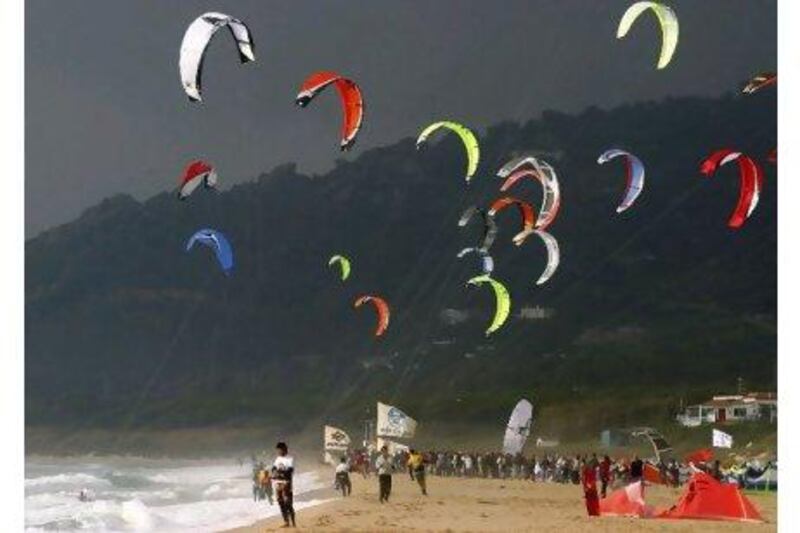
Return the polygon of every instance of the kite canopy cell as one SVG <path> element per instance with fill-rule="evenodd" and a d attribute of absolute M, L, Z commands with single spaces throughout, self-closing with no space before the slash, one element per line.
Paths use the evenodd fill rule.
<path fill-rule="evenodd" d="M 215 169 L 209 164 L 204 161 L 198 160 L 187 165 L 179 181 L 178 198 L 183 200 L 192 194 L 196 188 L 202 185 L 207 188 L 216 188 L 218 178 Z"/>
<path fill-rule="evenodd" d="M 536 229 L 545 230 L 555 219 L 560 206 L 561 199 L 559 182 L 555 171 L 551 165 L 545 161 L 529 156 L 521 156 L 510 161 L 497 172 L 498 177 L 506 178 L 500 189 L 504 193 L 525 177 L 537 180 L 541 183 L 543 194 L 542 202 L 535 225 Z"/>
<path fill-rule="evenodd" d="M 702 162 L 700 172 L 709 178 L 721 167 L 735 160 L 738 164 L 740 183 L 740 191 L 738 201 L 727 223 L 730 228 L 737 229 L 741 227 L 754 211 L 758 203 L 764 180 L 762 168 L 751 158 L 739 152 L 726 148 L 715 152 Z"/>
<path fill-rule="evenodd" d="M 533 232 L 536 219 L 536 215 L 534 210 L 530 203 L 521 200 L 510 196 L 506 196 L 498 199 L 491 204 L 488 215 L 493 218 L 501 211 L 512 205 L 517 207 L 522 219 L 522 227 L 519 233 L 515 235 L 512 239 L 515 245 L 520 246 L 529 235 Z"/>
<path fill-rule="evenodd" d="M 347 280 L 351 272 L 351 262 L 346 256 L 342 255 L 335 255 L 330 258 L 328 262 L 328 266 L 333 266 L 334 264 L 338 264 L 340 269 L 340 276 L 342 281 Z"/>
<path fill-rule="evenodd" d="M 487 212 L 476 206 L 469 206 L 462 214 L 458 223 L 459 227 L 465 227 L 470 221 L 475 214 L 480 214 L 484 226 L 483 231 L 483 237 L 480 244 L 476 247 L 484 252 L 488 253 L 496 237 L 498 229 L 495 221 L 493 217 L 489 216 Z"/>
<path fill-rule="evenodd" d="M 185 248 L 187 252 L 191 250 L 197 242 L 213 250 L 220 266 L 226 275 L 230 275 L 234 265 L 233 254 L 232 249 L 225 235 L 215 229 L 204 228 L 194 233 L 187 242 Z"/>
<path fill-rule="evenodd" d="M 560 252 L 558 242 L 554 236 L 547 232 L 540 230 L 538 230 L 533 232 L 540 237 L 546 246 L 547 252 L 547 263 L 545 269 L 536 282 L 537 285 L 543 285 L 549 280 L 556 271 L 560 263 Z"/>
<path fill-rule="evenodd" d="M 626 151 L 618 149 L 609 149 L 599 156 L 598 160 L 598 164 L 604 164 L 609 161 L 618 157 L 623 157 L 626 167 L 626 187 L 623 199 L 616 209 L 617 213 L 621 213 L 631 207 L 643 190 L 645 181 L 645 170 L 642 161 L 634 155 Z"/>
<path fill-rule="evenodd" d="M 504 435 L 503 444 L 503 453 L 515 456 L 523 451 L 526 441 L 529 436 L 533 420 L 533 405 L 526 399 L 522 399 L 517 403 L 510 416 L 508 422 Z"/>
<path fill-rule="evenodd" d="M 374 333 L 375 337 L 379 337 L 383 335 L 388 328 L 390 316 L 390 310 L 386 301 L 381 297 L 370 295 L 365 295 L 356 299 L 354 303 L 354 308 L 358 308 L 367 303 L 372 303 L 377 313 L 377 325 Z"/>
<path fill-rule="evenodd" d="M 509 315 L 511 303 L 510 294 L 507 289 L 503 284 L 487 275 L 483 275 L 474 277 L 467 281 L 467 285 L 477 286 L 479 287 L 488 284 L 493 290 L 495 294 L 496 302 L 495 314 L 491 323 L 485 333 L 487 337 L 499 329 L 506 321 Z"/>
<path fill-rule="evenodd" d="M 207 12 L 194 20 L 187 29 L 184 35 L 180 50 L 179 63 L 180 78 L 185 92 L 191 101 L 201 101 L 201 78 L 206 50 L 212 38 L 220 28 L 228 28 L 237 46 L 241 63 L 247 63 L 255 60 L 253 41 L 248 27 L 241 21 L 228 15 L 216 12 Z"/>
<path fill-rule="evenodd" d="M 777 83 L 777 73 L 765 72 L 752 77 L 742 90 L 743 94 L 752 94 L 766 87 Z"/>
<path fill-rule="evenodd" d="M 624 38 L 634 23 L 644 12 L 651 10 L 656 16 L 660 25 L 662 34 L 662 43 L 657 68 L 662 69 L 666 67 L 670 62 L 673 56 L 677 46 L 679 37 L 679 26 L 678 19 L 674 11 L 669 7 L 659 2 L 645 1 L 641 1 L 633 4 L 627 9 L 620 20 L 617 32 L 617 38 L 620 39 Z"/>
<path fill-rule="evenodd" d="M 312 74 L 304 81 L 296 97 L 296 104 L 301 107 L 306 107 L 314 98 L 328 87 L 334 84 L 339 95 L 343 112 L 343 118 L 341 134 L 340 149 L 344 151 L 349 150 L 355 142 L 362 125 L 364 114 L 364 102 L 361 90 L 355 82 L 334 72 L 321 71 Z"/>
<path fill-rule="evenodd" d="M 476 137 L 470 129 L 463 125 L 456 122 L 448 121 L 440 121 L 427 126 L 419 135 L 416 144 L 418 150 L 424 145 L 432 134 L 441 129 L 446 129 L 458 135 L 465 149 L 467 157 L 466 181 L 468 184 L 476 172 L 480 158 L 480 148 Z"/>
<path fill-rule="evenodd" d="M 482 272 L 487 275 L 492 273 L 494 269 L 494 263 L 493 259 L 486 251 L 481 248 L 469 247 L 461 250 L 456 256 L 460 259 L 470 254 L 477 254 L 481 260 L 481 264 Z"/>

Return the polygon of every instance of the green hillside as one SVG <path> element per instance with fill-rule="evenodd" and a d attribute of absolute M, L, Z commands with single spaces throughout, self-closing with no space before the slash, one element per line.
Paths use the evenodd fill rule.
<path fill-rule="evenodd" d="M 359 421 L 377 398 L 398 403 L 422 420 L 464 423 L 501 418 L 521 394 L 534 397 L 557 432 L 668 419 L 679 403 L 734 388 L 739 376 L 750 389 L 775 389 L 777 360 L 777 184 L 775 167 L 766 163 L 766 185 L 756 212 L 739 232 L 725 226 L 740 186 L 732 165 L 708 180 L 697 171 L 701 159 L 715 149 L 731 146 L 763 161 L 776 142 L 776 101 L 767 93 L 748 98 L 684 99 L 629 105 L 609 111 L 589 109 L 575 117 L 550 111 L 524 124 L 500 123 L 481 135 L 482 163 L 470 186 L 463 182 L 464 155 L 457 139 L 448 137 L 417 153 L 412 138 L 365 152 L 353 162 L 340 162 L 326 175 L 306 176 L 287 164 L 221 193 L 199 192 L 185 203 L 166 192 L 141 203 L 125 195 L 107 199 L 73 222 L 41 234 L 26 244 L 26 407 L 27 425 L 91 428 L 274 424 L 300 431 L 312 420 Z M 459 249 L 477 242 L 479 227 L 458 228 L 458 215 L 470 204 L 486 205 L 499 194 L 495 171 L 512 156 L 529 152 L 543 156 L 558 170 L 563 198 L 561 213 L 549 230 L 559 239 L 563 264 L 543 288 L 534 284 L 545 264 L 544 246 L 532 239 L 519 249 L 509 242 L 517 231 L 516 213 L 502 213 L 499 238 L 493 249 L 497 277 L 507 284 L 513 296 L 512 319 L 489 340 L 482 334 L 493 312 L 492 295 L 463 285 L 479 268 L 474 261 L 455 259 Z M 612 145 L 634 151 L 647 165 L 647 186 L 635 206 L 622 215 L 615 213 L 625 182 L 622 164 L 596 165 L 597 155 Z M 238 262 L 230 279 L 222 275 L 205 249 L 184 253 L 185 239 L 199 227 L 216 227 L 230 238 Z M 368 307 L 353 311 L 353 299 L 363 293 L 381 294 L 392 304 L 393 316 L 385 338 L 373 339 L 374 315 Z M 352 279 L 342 284 L 326 262 L 333 253 L 345 253 L 353 259 Z M 538 204 L 541 192 L 531 181 L 513 192 Z M 547 318 L 525 319 L 518 312 L 537 306 Z"/>

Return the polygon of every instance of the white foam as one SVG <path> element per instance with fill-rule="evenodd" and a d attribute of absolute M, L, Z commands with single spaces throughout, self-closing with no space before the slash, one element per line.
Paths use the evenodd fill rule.
<path fill-rule="evenodd" d="M 92 458 L 84 463 L 80 459 L 36 462 L 30 458 L 26 464 L 26 531 L 35 531 L 56 529 L 70 531 L 157 531 L 161 532 L 214 531 L 248 525 L 265 518 L 279 514 L 277 505 L 253 501 L 250 467 L 217 462 L 138 460 L 134 458 Z M 328 486 L 319 480 L 314 472 L 302 472 L 295 477 L 295 495 Z M 82 488 L 90 488 L 97 499 L 91 502 L 79 502 L 78 495 Z M 297 509 L 321 503 L 323 499 L 296 503 Z"/>

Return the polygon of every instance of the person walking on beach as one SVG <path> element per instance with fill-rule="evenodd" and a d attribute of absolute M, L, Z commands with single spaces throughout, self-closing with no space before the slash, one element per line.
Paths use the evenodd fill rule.
<path fill-rule="evenodd" d="M 639 455 L 634 455 L 634 458 L 630 465 L 630 482 L 634 483 L 642 480 L 643 476 L 643 471 L 644 465 L 642 460 L 637 456 Z"/>
<path fill-rule="evenodd" d="M 599 499 L 597 489 L 597 479 L 596 475 L 597 463 L 595 459 L 587 459 L 582 462 L 581 475 L 581 481 L 583 488 L 587 512 L 589 516 L 599 516 L 600 512 Z"/>
<path fill-rule="evenodd" d="M 336 485 L 342 492 L 343 497 L 349 496 L 351 493 L 352 487 L 349 475 L 350 468 L 345 457 L 342 457 L 340 463 L 335 470 L 335 479 Z"/>
<path fill-rule="evenodd" d="M 272 478 L 274 481 L 278 502 L 284 522 L 284 527 L 296 527 L 295 516 L 295 512 L 293 506 L 293 491 L 292 482 L 294 470 L 294 464 L 293 457 L 288 454 L 288 446 L 283 442 L 278 442 L 276 446 L 277 455 L 272 467 Z"/>
<path fill-rule="evenodd" d="M 419 485 L 423 495 L 427 496 L 424 459 L 421 453 L 411 449 L 410 452 L 407 465 L 410 472 L 412 472 L 412 479 L 415 479 Z"/>
<path fill-rule="evenodd" d="M 394 465 L 392 459 L 389 455 L 387 446 L 383 446 L 380 453 L 375 462 L 375 466 L 378 474 L 379 484 L 379 499 L 380 503 L 388 502 L 390 496 L 392 485 L 392 474 L 394 469 Z"/>
<path fill-rule="evenodd" d="M 611 472 L 611 461 L 608 455 L 605 455 L 600 463 L 599 470 L 599 475 L 601 483 L 601 497 L 605 498 L 607 494 L 607 488 L 609 484 L 610 480 Z"/>

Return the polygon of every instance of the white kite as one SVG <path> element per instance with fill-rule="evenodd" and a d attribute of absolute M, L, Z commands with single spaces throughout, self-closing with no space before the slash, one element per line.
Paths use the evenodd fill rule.
<path fill-rule="evenodd" d="M 516 405 L 510 416 L 505 432 L 503 443 L 503 453 L 514 455 L 521 453 L 529 436 L 533 420 L 533 405 L 526 399 L 522 399 Z"/>
<path fill-rule="evenodd" d="M 184 35 L 180 50 L 179 67 L 182 85 L 189 99 L 193 101 L 201 101 L 201 78 L 203 67 L 203 62 L 207 47 L 212 38 L 220 28 L 227 27 L 235 41 L 237 46 L 241 63 L 247 63 L 255 60 L 253 41 L 248 27 L 241 21 L 226 14 L 215 12 L 207 12 L 195 19 L 189 26 Z"/>

